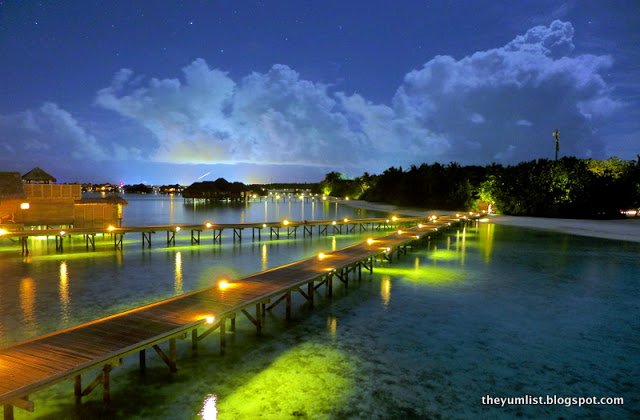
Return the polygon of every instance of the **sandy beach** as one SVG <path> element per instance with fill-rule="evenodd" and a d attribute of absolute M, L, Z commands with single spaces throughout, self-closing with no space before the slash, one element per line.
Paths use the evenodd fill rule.
<path fill-rule="evenodd" d="M 617 220 L 600 220 L 566 219 L 490 215 L 489 219 L 491 223 L 539 229 L 549 230 L 577 235 L 617 240 L 640 242 L 640 218 L 633 218 Z M 456 213 L 451 211 L 431 210 L 411 208 L 404 208 L 387 204 L 375 203 L 359 200 L 340 200 L 341 204 L 370 210 L 386 212 L 409 216 L 421 216 L 431 214 L 449 214 Z"/>

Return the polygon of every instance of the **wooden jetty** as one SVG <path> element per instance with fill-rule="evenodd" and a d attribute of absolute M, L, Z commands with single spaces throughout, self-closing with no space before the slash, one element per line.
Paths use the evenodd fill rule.
<path fill-rule="evenodd" d="M 16 238 L 20 243 L 23 256 L 29 254 L 29 239 L 37 237 L 54 237 L 56 252 L 64 252 L 64 238 L 70 240 L 72 236 L 82 236 L 87 250 L 96 250 L 96 235 L 110 236 L 115 250 L 123 250 L 124 235 L 140 234 L 141 242 L 143 248 L 152 246 L 152 235 L 156 233 L 166 233 L 166 246 L 175 246 L 176 235 L 182 232 L 189 232 L 191 245 L 197 245 L 201 243 L 203 233 L 210 232 L 213 243 L 221 244 L 224 231 L 232 233 L 233 241 L 242 241 L 244 231 L 251 229 L 251 239 L 260 241 L 268 235 L 269 239 L 278 239 L 282 236 L 287 238 L 296 237 L 300 232 L 303 237 L 312 236 L 315 230 L 318 235 L 343 234 L 391 229 L 423 220 L 423 218 L 393 216 L 389 218 L 366 218 L 331 220 L 291 221 L 285 220 L 276 222 L 256 223 L 217 224 L 209 222 L 201 224 L 176 224 L 168 225 L 120 227 L 110 226 L 102 228 L 77 228 L 55 229 L 21 230 L 4 232 L 0 231 L 0 238 Z"/>
<path fill-rule="evenodd" d="M 369 240 L 332 252 L 322 254 L 235 280 L 221 280 L 210 287 L 16 343 L 0 349 L 0 403 L 3 407 L 5 420 L 13 419 L 14 407 L 32 411 L 36 408 L 28 396 L 61 381 L 73 380 L 76 402 L 98 387 L 102 387 L 104 403 L 110 402 L 110 376 L 113 368 L 120 365 L 124 357 L 138 353 L 140 370 L 145 370 L 147 350 L 153 349 L 174 373 L 177 368 L 177 339 L 190 339 L 192 348 L 196 349 L 199 342 L 217 330 L 222 354 L 225 350 L 225 336 L 228 330 L 234 331 L 236 317 L 240 314 L 246 316 L 260 334 L 264 321 L 265 311 L 273 309 L 282 302 L 287 320 L 291 317 L 292 295 L 297 292 L 313 307 L 315 292 L 323 285 L 330 297 L 336 281 L 348 286 L 350 276 L 361 277 L 363 269 L 372 273 L 375 259 L 391 260 L 393 254 L 407 253 L 407 246 L 430 236 L 434 232 L 460 222 L 463 218 L 444 217 L 422 221 L 412 227 L 400 229 L 385 236 Z M 84 388 L 82 376 L 90 372 L 98 373 Z M 474 219 L 477 215 L 463 217 Z"/>

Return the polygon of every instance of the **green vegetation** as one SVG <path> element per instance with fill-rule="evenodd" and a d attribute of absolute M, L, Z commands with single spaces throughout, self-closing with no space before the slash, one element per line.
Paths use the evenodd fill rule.
<path fill-rule="evenodd" d="M 544 159 L 523 162 L 513 166 L 492 165 L 484 166 L 461 166 L 457 163 L 411 166 L 409 170 L 392 167 L 377 176 L 367 174 L 350 181 L 334 171 L 328 174 L 321 184 L 324 193 L 339 197 L 347 196 L 377 202 L 384 202 L 398 205 L 450 210 L 486 209 L 490 204 L 494 211 L 508 215 L 586 218 L 607 218 L 620 217 L 622 209 L 640 209 L 640 155 L 636 161 L 626 161 L 615 157 L 605 160 L 581 159 L 573 157 L 565 157 L 555 161 Z"/>

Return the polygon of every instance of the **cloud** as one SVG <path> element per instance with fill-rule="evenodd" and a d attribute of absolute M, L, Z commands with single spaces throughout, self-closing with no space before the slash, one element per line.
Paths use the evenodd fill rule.
<path fill-rule="evenodd" d="M 409 71 L 388 103 L 373 103 L 363 95 L 342 92 L 329 85 L 304 79 L 294 69 L 282 64 L 235 79 L 199 58 L 182 69 L 182 76 L 174 78 L 147 78 L 127 68 L 114 74 L 110 85 L 96 92 L 95 104 L 136 129 L 124 132 L 134 134 L 114 143 L 117 134 L 95 131 L 96 123 L 81 123 L 71 113 L 49 101 L 39 108 L 12 115 L 0 115 L 0 128 L 5 135 L 0 141 L 4 153 L 45 157 L 57 156 L 95 161 L 140 159 L 152 162 L 204 164 L 238 163 L 347 168 L 378 171 L 390 166 L 433 161 L 471 163 L 510 162 L 553 156 L 552 131 L 557 128 L 562 132 L 562 154 L 602 157 L 606 149 L 596 132 L 620 106 L 601 74 L 614 64 L 609 56 L 573 55 L 574 27 L 568 22 L 555 21 L 547 26 L 536 26 L 502 46 L 457 59 L 446 55 L 435 56 L 420 68 Z"/>
<path fill-rule="evenodd" d="M 151 157 L 157 161 L 198 163 L 243 162 L 319 165 L 368 165 L 457 160 L 466 163 L 482 163 L 497 159 L 505 162 L 549 156 L 554 146 L 549 134 L 558 126 L 565 135 L 563 153 L 579 155 L 587 148 L 601 154 L 604 146 L 592 131 L 619 105 L 599 73 L 613 65 L 608 56 L 581 55 L 572 57 L 574 29 L 569 22 L 554 21 L 548 26 L 535 26 L 502 47 L 478 52 L 458 60 L 448 56 L 438 56 L 406 75 L 390 104 L 374 104 L 361 95 L 332 91 L 329 86 L 302 79 L 297 72 L 285 65 L 275 65 L 265 73 L 255 72 L 237 81 L 199 58 L 184 68 L 182 79 L 151 79 L 143 88 L 131 70 L 124 69 L 115 75 L 112 85 L 99 91 L 96 97 L 97 104 L 135 121 L 148 129 L 159 142 Z M 531 120 L 536 120 L 536 130 L 523 131 L 521 127 L 533 127 Z"/>
<path fill-rule="evenodd" d="M 439 56 L 429 61 L 421 69 L 408 72 L 393 101 L 396 112 L 414 114 L 421 125 L 442 135 L 452 145 L 447 157 L 461 161 L 482 163 L 493 160 L 507 162 L 551 156 L 553 149 L 551 133 L 557 126 L 563 133 L 562 154 L 585 156 L 588 149 L 601 157 L 605 151 L 602 141 L 593 131 L 620 105 L 612 96 L 600 73 L 613 64 L 609 56 L 582 55 L 571 57 L 567 55 L 572 51 L 574 30 L 569 22 L 554 21 L 551 25 L 534 27 L 502 47 L 476 53 L 458 60 L 448 56 Z M 467 145 L 469 141 L 479 142 L 482 146 L 469 155 Z M 535 129 L 523 131 L 522 126 L 533 127 L 532 120 L 536 121 Z"/>
<path fill-rule="evenodd" d="M 116 144 L 104 146 L 95 135 L 88 131 L 71 113 L 52 102 L 45 102 L 39 108 L 8 115 L 0 115 L 0 132 L 4 133 L 0 142 L 11 156 L 3 156 L 18 159 L 27 159 L 33 161 L 45 161 L 54 160 L 66 162 L 70 159 L 79 160 L 102 161 L 123 155 L 123 147 Z M 130 156 L 132 150 L 127 149 Z M 114 156 L 114 150 L 119 153 Z"/>
<path fill-rule="evenodd" d="M 518 119 L 515 124 L 519 126 L 530 127 L 534 124 L 528 120 L 524 119 Z"/>

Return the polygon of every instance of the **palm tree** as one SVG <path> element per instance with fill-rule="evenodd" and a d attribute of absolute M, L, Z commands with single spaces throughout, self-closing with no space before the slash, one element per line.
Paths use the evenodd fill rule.
<path fill-rule="evenodd" d="M 560 134 L 558 129 L 556 129 L 553 133 L 555 145 L 555 158 L 556 162 L 558 160 L 558 156 L 560 145 L 559 138 Z"/>

